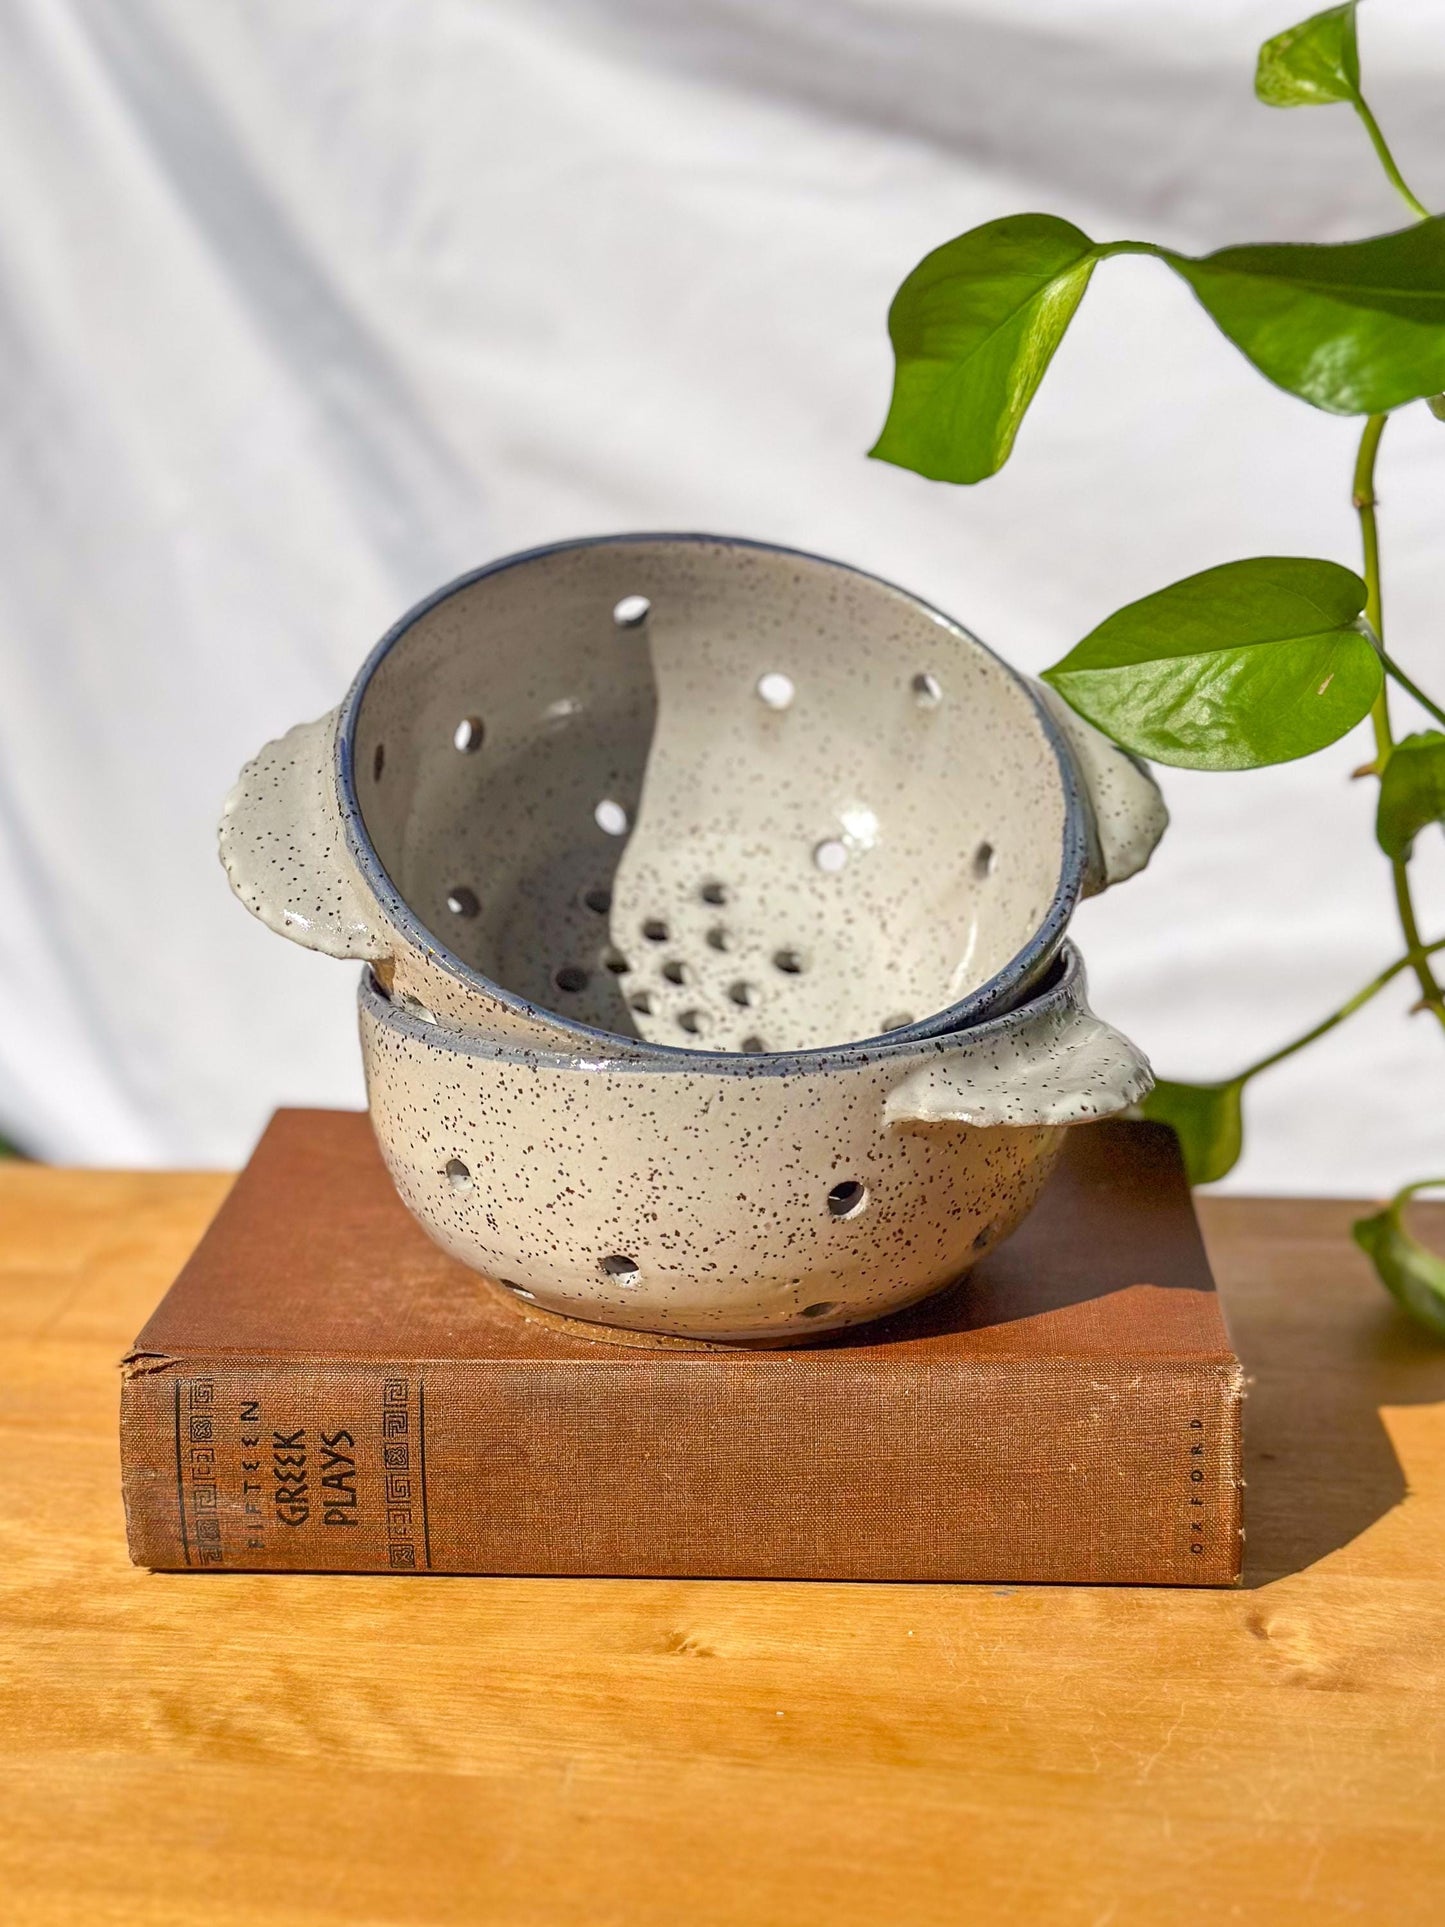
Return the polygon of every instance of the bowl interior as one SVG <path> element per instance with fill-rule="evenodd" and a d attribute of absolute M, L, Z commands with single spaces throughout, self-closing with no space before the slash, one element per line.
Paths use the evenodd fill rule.
<path fill-rule="evenodd" d="M 1028 694 L 1008 670 L 964 632 L 902 592 L 838 565 L 780 550 L 703 539 L 639 538 L 545 550 L 473 579 L 428 606 L 392 644 L 367 683 L 354 726 L 355 783 L 363 824 L 383 868 L 420 921 L 461 961 L 506 989 L 579 1022 L 688 1049 L 791 1050 L 847 1042 L 932 1015 L 986 982 L 1027 944 L 1060 892 L 1067 807 L 1058 756 Z"/>

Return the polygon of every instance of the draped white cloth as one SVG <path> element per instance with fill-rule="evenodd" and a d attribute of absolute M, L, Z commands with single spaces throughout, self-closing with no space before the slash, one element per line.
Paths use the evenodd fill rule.
<path fill-rule="evenodd" d="M 0 25 L 0 847 L 6 987 L 0 1011 L 0 1129 L 39 1155 L 86 1162 L 234 1162 L 277 1102 L 360 1103 L 350 970 L 277 941 L 232 902 L 213 853 L 213 819 L 236 768 L 266 737 L 333 704 L 371 641 L 416 597 L 477 561 L 554 537 L 651 526 L 739 532 L 836 554 L 917 588 L 1027 669 L 1046 665 L 1116 605 L 1191 571 L 1252 552 L 1358 557 L 1348 484 L 1357 429 L 1275 392 L 1219 339 L 1184 287 L 1147 259 L 1102 267 L 1002 476 L 974 490 L 947 489 L 864 459 L 889 393 L 885 312 L 896 282 L 929 247 L 991 216 L 1047 208 L 1104 237 L 1146 236 L 1196 250 L 1240 239 L 1350 237 L 1405 223 L 1348 109 L 1271 113 L 1251 99 L 1254 46 L 1295 16 L 1281 0 L 301 0 L 5 0 Z M 1097 1004 L 1173 1075 L 1224 1074 L 1306 1025 L 1399 952 L 1387 870 L 1371 842 L 1372 786 L 1349 777 L 1370 751 L 1363 731 L 1315 761 L 1237 778 L 1165 773 L 1175 826 L 1147 875 L 1080 914 Z M 1368 1011 L 1255 1087 L 1241 1187 L 1369 1192 L 1445 1166 L 1445 1042 L 1400 981 Z M 1390 641 L 1421 677 L 1445 685 L 1445 428 L 1417 406 L 1389 427 L 1380 468 Z M 1371 94 L 1417 192 L 1445 205 L 1445 41 L 1432 0 L 1372 0 L 1360 21 Z M 1445 929 L 1445 863 L 1430 831 L 1421 891 L 1430 935 Z"/>

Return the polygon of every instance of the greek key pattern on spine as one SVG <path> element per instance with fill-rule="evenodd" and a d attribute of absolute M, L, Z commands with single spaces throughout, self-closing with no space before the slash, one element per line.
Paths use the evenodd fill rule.
<path fill-rule="evenodd" d="M 381 1433 L 388 1566 L 398 1571 L 430 1567 L 429 1531 L 426 1513 L 424 1388 L 418 1380 L 414 1402 L 410 1380 L 390 1377 L 382 1386 Z"/>
<path fill-rule="evenodd" d="M 188 1380 L 186 1388 L 186 1442 L 184 1507 L 189 1514 L 190 1538 L 198 1565 L 223 1566 L 224 1560 L 218 1502 L 213 1378 L 205 1377 Z"/>

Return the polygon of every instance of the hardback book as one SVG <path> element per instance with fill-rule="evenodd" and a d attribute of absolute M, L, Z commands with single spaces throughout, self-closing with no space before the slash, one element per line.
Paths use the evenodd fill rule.
<path fill-rule="evenodd" d="M 1240 1573 L 1240 1364 L 1232 1352 L 1172 1133 L 1146 1122 L 1077 1127 L 1033 1214 L 961 1283 L 896 1317 L 791 1349 L 639 1348 L 536 1317 L 433 1245 L 396 1197 L 364 1114 L 285 1110 L 275 1117 L 204 1238 L 122 1363 L 122 1469 L 131 1558 L 155 1569 L 1231 1585 Z"/>

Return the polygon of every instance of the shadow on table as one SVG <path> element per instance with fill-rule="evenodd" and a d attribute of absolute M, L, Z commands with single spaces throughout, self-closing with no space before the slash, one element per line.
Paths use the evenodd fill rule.
<path fill-rule="evenodd" d="M 1377 1303 L 1354 1293 L 1346 1306 L 1331 1292 L 1323 1305 L 1300 1304 L 1285 1318 L 1277 1305 L 1225 1296 L 1249 1380 L 1245 1414 L 1245 1587 L 1258 1587 L 1303 1569 L 1353 1541 L 1407 1497 L 1408 1480 L 1384 1424 L 1382 1409 L 1445 1402 L 1445 1348 L 1405 1318 L 1371 1280 Z"/>

